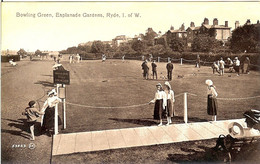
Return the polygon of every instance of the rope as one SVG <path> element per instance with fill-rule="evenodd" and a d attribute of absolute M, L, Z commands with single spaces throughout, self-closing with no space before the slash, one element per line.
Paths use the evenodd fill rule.
<path fill-rule="evenodd" d="M 183 58 L 182 57 L 183 61 L 189 61 L 187 62 L 191 61 L 189 62 L 197 61 L 195 60 L 188 60 Z"/>
<path fill-rule="evenodd" d="M 175 97 L 176 98 L 184 94 L 185 93 L 180 93 L 182 94 L 179 94 L 173 97 Z"/>
<path fill-rule="evenodd" d="M 112 107 L 101 107 L 91 106 L 78 104 L 67 102 L 65 103 L 67 104 L 81 107 L 90 108 L 106 109 L 108 109 L 106 108 L 113 109 L 126 108 L 130 108 L 144 106 L 150 104 L 148 103 L 140 104 L 136 105 L 126 106 Z"/>
<path fill-rule="evenodd" d="M 238 98 L 216 98 L 219 100 L 224 100 L 231 101 L 242 100 L 246 100 L 251 99 L 260 98 L 260 96 L 252 96 L 254 97 L 250 97 Z M 198 96 L 198 95 L 190 93 L 186 93 L 189 95 L 194 96 Z"/>
<path fill-rule="evenodd" d="M 193 96 L 198 96 L 196 94 L 188 93 L 186 94 Z"/>
<path fill-rule="evenodd" d="M 260 98 L 260 96 L 254 96 L 252 97 L 238 98 L 216 98 L 219 100 L 228 100 L 232 101 L 237 100 L 246 100 L 251 99 Z"/>
<path fill-rule="evenodd" d="M 260 67 L 259 65 L 249 64 L 252 66 Z"/>

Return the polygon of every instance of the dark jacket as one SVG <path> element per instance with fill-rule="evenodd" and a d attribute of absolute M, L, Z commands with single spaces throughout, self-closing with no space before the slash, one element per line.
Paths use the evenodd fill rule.
<path fill-rule="evenodd" d="M 152 65 L 152 71 L 156 71 L 156 69 L 157 65 L 154 63 L 150 64 Z"/>
<path fill-rule="evenodd" d="M 174 67 L 172 63 L 168 63 L 166 66 L 166 67 L 168 71 L 172 71 Z"/>

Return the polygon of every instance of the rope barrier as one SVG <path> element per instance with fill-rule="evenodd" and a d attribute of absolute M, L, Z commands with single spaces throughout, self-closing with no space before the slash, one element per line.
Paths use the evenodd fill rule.
<path fill-rule="evenodd" d="M 184 94 L 185 93 L 180 93 L 182 94 L 179 94 L 173 97 L 176 98 Z"/>
<path fill-rule="evenodd" d="M 259 65 L 249 64 L 252 66 L 260 67 Z"/>
<path fill-rule="evenodd" d="M 219 100 L 225 100 L 229 101 L 240 100 L 246 100 L 251 99 L 260 98 L 260 96 L 254 96 L 252 97 L 238 98 L 216 98 Z"/>
<path fill-rule="evenodd" d="M 242 100 L 246 100 L 251 99 L 260 98 L 260 96 L 252 96 L 254 97 L 250 97 L 238 98 L 216 98 L 219 100 L 224 100 L 231 101 Z M 198 96 L 198 95 L 190 93 L 186 93 L 189 95 L 194 96 Z"/>
<path fill-rule="evenodd" d="M 128 108 L 138 107 L 148 105 L 149 103 L 140 104 L 136 105 L 126 106 L 110 107 L 103 107 L 99 106 L 101 107 L 91 106 L 78 104 L 67 102 L 65 103 L 67 104 L 81 107 L 90 108 L 106 109 L 108 108 L 111 109 Z"/>
<path fill-rule="evenodd" d="M 189 62 L 197 61 L 195 60 L 189 60 L 182 58 L 183 61 L 189 61 L 187 62 L 191 61 Z"/>

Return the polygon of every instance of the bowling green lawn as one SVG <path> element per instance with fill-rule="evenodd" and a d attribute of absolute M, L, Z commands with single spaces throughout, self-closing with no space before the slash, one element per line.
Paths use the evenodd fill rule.
<path fill-rule="evenodd" d="M 43 163 L 69 163 L 73 162 L 80 163 L 104 163 L 159 163 L 189 161 L 200 161 L 211 160 L 207 155 L 208 149 L 215 146 L 215 139 L 203 141 L 196 141 L 163 145 L 96 152 L 88 153 L 83 153 L 51 157 L 52 138 L 45 135 L 40 135 L 38 130 L 40 126 L 39 119 L 35 128 L 36 140 L 32 142 L 28 139 L 29 135 L 27 127 L 24 125 L 26 118 L 20 115 L 30 100 L 38 100 L 40 108 L 46 98 L 47 91 L 54 87 L 53 82 L 53 72 L 52 67 L 54 62 L 50 60 L 40 61 L 30 61 L 26 59 L 18 62 L 18 66 L 14 67 L 9 66 L 8 63 L 2 63 L 1 68 L 1 128 L 2 162 Z M 118 60 L 108 60 L 102 63 L 98 60 L 85 61 L 70 64 L 67 59 L 61 62 L 66 70 L 70 71 L 70 85 L 66 85 L 66 102 L 67 128 L 64 130 L 59 126 L 59 133 L 66 133 L 92 131 L 147 126 L 155 126 L 158 122 L 153 119 L 153 105 L 146 104 L 153 99 L 157 83 L 164 83 L 166 74 L 166 63 L 157 63 L 158 80 L 143 80 L 142 76 L 141 61 L 128 60 L 124 61 Z M 245 111 L 251 109 L 259 109 L 259 98 L 245 99 L 229 99 L 232 98 L 245 98 L 249 97 L 260 96 L 260 72 L 252 71 L 248 74 L 242 74 L 238 76 L 234 73 L 227 73 L 223 76 L 213 75 L 211 67 L 203 66 L 200 68 L 196 68 L 192 65 L 174 63 L 173 79 L 170 83 L 175 93 L 176 99 L 174 106 L 177 115 L 172 119 L 174 124 L 183 123 L 183 93 L 188 92 L 188 122 L 198 122 L 209 121 L 211 118 L 207 114 L 206 109 L 207 87 L 205 83 L 206 78 L 213 81 L 220 98 L 225 98 L 218 100 L 218 120 L 242 118 Z M 240 160 L 249 160 L 254 153 L 249 154 Z M 32 149 L 27 148 L 30 143 L 34 143 L 36 147 Z M 62 114 L 61 105 L 59 105 L 59 114 L 62 119 Z M 259 154 L 259 148 L 253 151 Z M 259 157 L 254 157 L 253 160 L 259 160 Z M 151 67 L 150 63 L 147 64 Z"/>

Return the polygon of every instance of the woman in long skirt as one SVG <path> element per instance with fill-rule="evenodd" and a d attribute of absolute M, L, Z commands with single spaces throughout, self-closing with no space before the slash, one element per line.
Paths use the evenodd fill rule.
<path fill-rule="evenodd" d="M 207 111 L 208 115 L 211 115 L 212 117 L 212 121 L 216 121 L 217 111 L 218 106 L 216 97 L 217 97 L 216 87 L 214 86 L 212 81 L 210 80 L 206 80 L 206 82 L 204 83 L 206 83 L 208 87 L 207 88 L 207 93 L 208 97 L 207 104 Z"/>
<path fill-rule="evenodd" d="M 55 88 L 48 93 L 48 97 L 43 106 L 41 110 L 41 112 L 45 112 L 44 116 L 43 116 L 41 124 L 42 126 L 42 133 L 46 132 L 47 129 L 47 131 L 49 136 L 51 135 L 50 130 L 54 128 L 54 124 L 55 110 L 55 105 L 62 101 L 60 100 L 62 99 L 58 98 Z M 58 123 L 60 126 L 61 122 L 61 119 L 58 115 Z"/>
<path fill-rule="evenodd" d="M 167 102 L 166 106 L 167 116 L 167 124 L 165 125 L 168 125 L 172 123 L 172 120 L 171 120 L 174 115 L 175 111 L 174 113 L 174 104 L 173 104 L 175 101 L 174 97 L 174 93 L 169 82 L 167 80 L 165 83 L 165 87 L 164 91 L 166 95 Z"/>
<path fill-rule="evenodd" d="M 160 122 L 158 126 L 162 126 L 163 112 L 165 108 L 166 104 L 165 93 L 162 88 L 162 86 L 159 82 L 156 86 L 157 87 L 157 91 L 156 91 L 154 99 L 149 102 L 151 103 L 155 103 L 154 108 L 154 119 L 156 120 L 160 120 Z"/>

